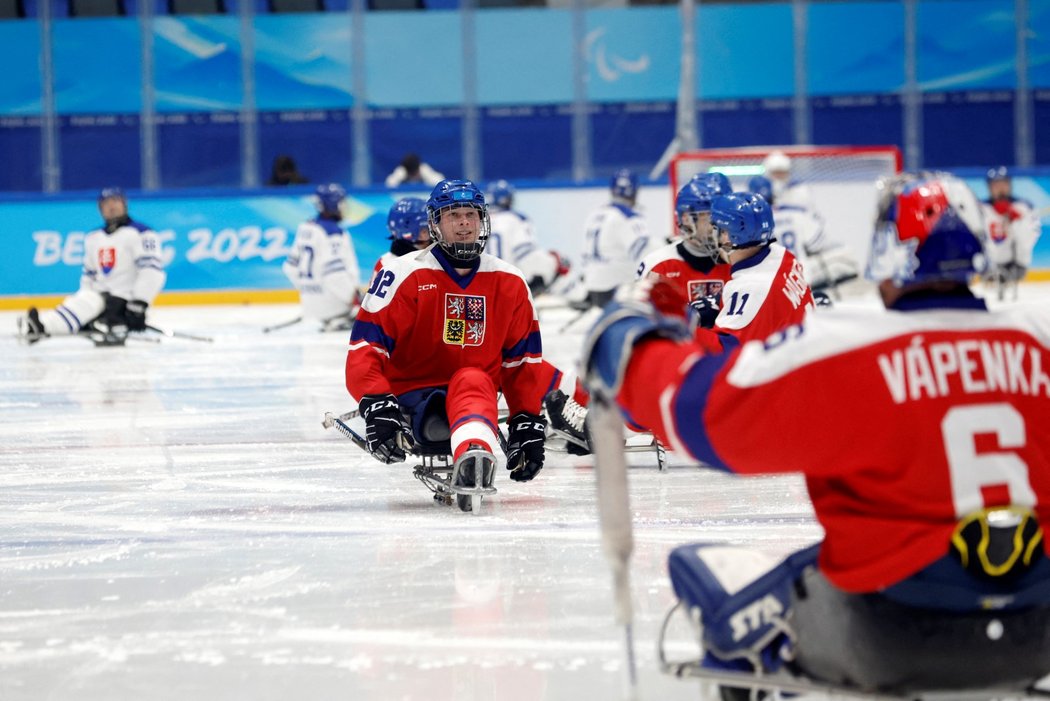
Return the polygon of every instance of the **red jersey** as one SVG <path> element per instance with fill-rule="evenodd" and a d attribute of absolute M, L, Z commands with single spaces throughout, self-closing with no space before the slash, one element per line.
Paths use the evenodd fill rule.
<path fill-rule="evenodd" d="M 676 288 L 683 298 L 691 302 L 706 296 L 719 295 L 731 277 L 731 268 L 729 264 L 717 262 L 707 257 L 694 256 L 685 247 L 683 243 L 677 242 L 660 248 L 646 256 L 641 263 L 638 270 L 638 277 L 649 275 L 658 276 Z"/>
<path fill-rule="evenodd" d="M 458 274 L 439 247 L 433 246 L 424 251 L 390 259 L 373 275 L 372 283 L 353 326 L 346 364 L 346 387 L 357 400 L 367 394 L 391 393 L 398 395 L 414 389 L 447 385 L 452 374 L 461 367 L 474 367 L 484 370 L 505 395 L 511 415 L 523 410 L 538 415 L 549 378 L 541 377 L 541 336 L 529 289 L 520 271 L 495 257 L 482 254 L 475 269 L 465 276 Z"/>
<path fill-rule="evenodd" d="M 814 304 L 812 293 L 804 276 L 802 266 L 792 253 L 778 243 L 772 243 L 759 253 L 732 266 L 732 277 L 722 290 L 722 308 L 715 322 L 714 330 L 734 335 L 742 342 L 755 339 L 762 340 L 790 325 L 801 323 Z"/>
<path fill-rule="evenodd" d="M 754 341 L 725 354 L 705 355 L 697 345 L 660 339 L 641 343 L 632 356 L 619 402 L 635 419 L 653 428 L 662 440 L 710 465 L 742 473 L 803 472 L 815 512 L 826 533 L 819 564 L 827 578 L 846 592 L 871 592 L 899 582 L 948 553 L 952 532 L 960 518 L 984 507 L 1012 504 L 1032 508 L 1046 533 L 1050 528 L 1050 313 L 1035 309 L 988 313 L 979 299 L 945 298 L 941 305 L 981 309 L 934 309 L 906 312 L 863 312 L 833 309 L 810 317 L 804 327 L 792 327 L 764 344 Z"/>

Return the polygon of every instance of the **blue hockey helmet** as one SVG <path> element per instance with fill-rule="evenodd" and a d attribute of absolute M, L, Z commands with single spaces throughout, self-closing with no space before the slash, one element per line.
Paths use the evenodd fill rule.
<path fill-rule="evenodd" d="M 695 182 L 707 185 L 713 190 L 716 195 L 724 195 L 731 194 L 733 191 L 731 183 L 728 177 L 721 172 L 713 171 L 698 173 L 691 178 L 691 182 Z"/>
<path fill-rule="evenodd" d="M 323 213 L 336 214 L 342 216 L 341 207 L 346 198 L 346 192 L 344 188 L 337 183 L 326 183 L 318 186 L 315 192 L 318 210 Z"/>
<path fill-rule="evenodd" d="M 611 178 L 610 183 L 610 189 L 614 199 L 620 199 L 632 202 L 636 199 L 638 187 L 638 177 L 634 172 L 629 169 L 624 168 L 615 172 Z"/>
<path fill-rule="evenodd" d="M 442 181 L 434 188 L 426 204 L 430 234 L 450 258 L 462 262 L 471 262 L 477 259 L 485 248 L 490 232 L 490 222 L 485 198 L 479 188 L 469 180 L 453 180 L 447 179 Z M 447 213 L 461 208 L 470 208 L 477 212 L 477 234 L 473 241 L 456 241 L 449 237 L 459 233 L 451 230 L 442 232 L 442 220 Z M 465 224 L 456 226 L 467 227 L 471 223 L 467 219 Z"/>
<path fill-rule="evenodd" d="M 391 238 L 405 240 L 415 243 L 420 241 L 420 232 L 428 229 L 428 220 L 426 202 L 420 198 L 406 197 L 396 202 L 389 211 L 387 225 L 390 232 Z"/>
<path fill-rule="evenodd" d="M 990 183 L 990 182 L 1002 180 L 1011 180 L 1011 175 L 1009 169 L 1005 166 L 997 166 L 999 167 L 994 167 L 988 170 L 986 174 L 986 181 Z"/>
<path fill-rule="evenodd" d="M 987 266 L 983 245 L 984 227 L 974 195 L 964 183 L 953 176 L 939 175 L 931 177 L 904 174 L 879 187 L 886 191 L 880 202 L 866 273 L 867 277 L 875 281 L 891 280 L 899 286 L 910 282 L 943 281 L 968 282 L 972 274 L 984 272 Z"/>
<path fill-rule="evenodd" d="M 735 193 L 716 197 L 712 202 L 711 217 L 712 224 L 719 230 L 727 234 L 732 248 L 736 249 L 769 244 L 773 239 L 774 220 L 771 207 L 762 197 L 753 193 Z"/>
<path fill-rule="evenodd" d="M 709 184 L 690 181 L 678 192 L 675 202 L 675 217 L 678 228 L 687 247 L 697 255 L 713 258 L 719 258 L 718 236 L 711 226 L 710 214 L 713 200 L 718 195 Z"/>
<path fill-rule="evenodd" d="M 749 191 L 759 195 L 769 203 L 772 204 L 774 200 L 773 189 L 773 185 L 769 178 L 760 175 L 756 175 L 749 179 L 748 186 Z"/>
<path fill-rule="evenodd" d="M 99 193 L 98 198 L 99 203 L 107 199 L 116 198 L 126 201 L 127 198 L 123 189 L 117 186 L 104 187 Z"/>
<path fill-rule="evenodd" d="M 507 211 L 512 208 L 515 191 L 513 186 L 506 180 L 500 179 L 490 184 L 488 192 L 488 200 L 491 205 Z"/>

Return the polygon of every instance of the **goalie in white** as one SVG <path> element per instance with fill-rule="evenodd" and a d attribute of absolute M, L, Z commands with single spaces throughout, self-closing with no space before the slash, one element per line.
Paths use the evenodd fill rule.
<path fill-rule="evenodd" d="M 325 331 L 349 329 L 359 309 L 360 293 L 360 274 L 356 254 L 350 237 L 340 224 L 344 216 L 346 193 L 343 187 L 335 183 L 319 185 L 316 192 L 318 216 L 299 225 L 291 251 L 281 268 L 298 291 L 303 316 L 321 321 Z"/>
<path fill-rule="evenodd" d="M 101 332 L 105 345 L 122 345 L 129 331 L 146 331 L 146 311 L 164 285 L 166 279 L 161 256 L 161 245 L 155 232 L 149 227 L 130 218 L 125 193 L 118 187 L 107 187 L 100 192 L 97 205 L 104 219 L 104 226 L 89 233 L 84 240 L 84 259 L 79 291 L 65 299 L 56 309 L 40 312 L 33 306 L 19 322 L 19 336 L 30 344 L 48 336 L 77 334 L 83 329 L 92 328 Z"/>

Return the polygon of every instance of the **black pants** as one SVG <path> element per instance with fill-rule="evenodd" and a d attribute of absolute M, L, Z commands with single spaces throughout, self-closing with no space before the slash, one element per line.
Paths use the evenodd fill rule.
<path fill-rule="evenodd" d="M 850 594 L 833 587 L 817 570 L 804 574 L 792 605 L 791 623 L 797 635 L 796 666 L 807 675 L 827 682 L 883 691 L 996 687 L 1025 687 L 1050 673 L 1050 606 L 1013 611 L 959 613 L 917 608 L 893 602 L 878 594 Z"/>

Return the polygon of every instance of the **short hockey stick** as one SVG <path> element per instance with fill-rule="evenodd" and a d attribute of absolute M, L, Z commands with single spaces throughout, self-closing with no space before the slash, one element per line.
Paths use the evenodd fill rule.
<path fill-rule="evenodd" d="M 178 331 L 171 330 L 167 330 L 150 325 L 146 325 L 146 329 L 162 335 L 169 338 L 173 338 L 197 341 L 211 343 L 215 341 L 212 337 L 200 336 Z"/>
<path fill-rule="evenodd" d="M 302 316 L 298 316 L 293 319 L 271 326 L 262 329 L 262 333 L 267 334 L 277 330 L 289 327 L 304 321 Z"/>

